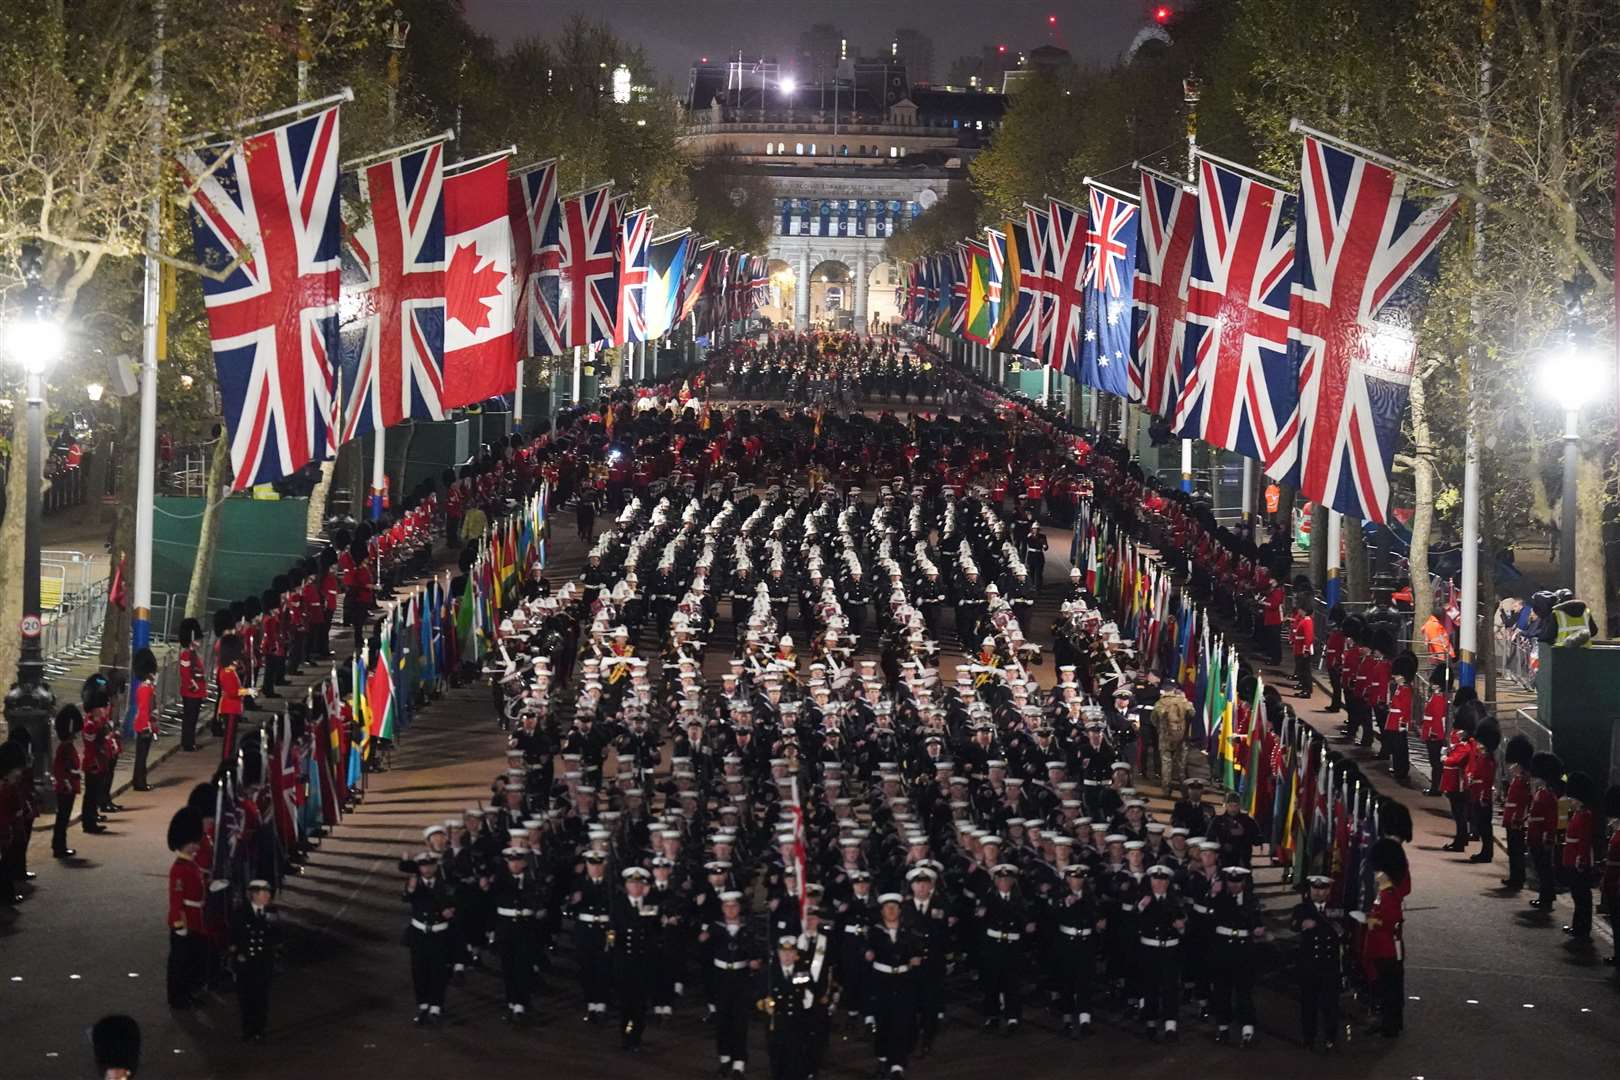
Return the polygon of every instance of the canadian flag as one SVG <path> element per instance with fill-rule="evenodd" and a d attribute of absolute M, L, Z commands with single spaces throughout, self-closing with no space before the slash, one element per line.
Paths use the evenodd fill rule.
<path fill-rule="evenodd" d="M 516 297 L 513 271 L 513 244 L 508 210 L 507 161 L 502 159 L 445 176 L 445 362 L 442 404 L 445 409 L 469 405 L 516 390 L 517 341 L 514 332 Z"/>

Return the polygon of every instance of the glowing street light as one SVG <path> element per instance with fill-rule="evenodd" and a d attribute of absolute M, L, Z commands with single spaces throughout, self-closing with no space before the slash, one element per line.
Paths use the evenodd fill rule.
<path fill-rule="evenodd" d="M 1577 474 L 1580 412 L 1611 380 L 1607 366 L 1585 342 L 1583 332 L 1570 333 L 1569 339 L 1542 358 L 1538 383 L 1542 394 L 1564 411 L 1564 453 L 1559 556 L 1562 584 L 1572 590 L 1575 584 L 1575 546 L 1578 488 Z"/>
<path fill-rule="evenodd" d="M 796 79 L 790 75 L 781 78 L 779 85 L 781 93 L 785 96 L 791 97 L 794 93 L 797 87 Z"/>

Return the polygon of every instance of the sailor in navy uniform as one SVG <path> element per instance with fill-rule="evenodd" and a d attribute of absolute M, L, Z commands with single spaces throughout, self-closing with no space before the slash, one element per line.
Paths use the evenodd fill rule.
<path fill-rule="evenodd" d="M 1228 1028 L 1234 1021 L 1241 1025 L 1241 1041 L 1245 1049 L 1253 1044 L 1255 1033 L 1255 1016 L 1253 994 L 1256 943 L 1265 933 L 1260 905 L 1249 886 L 1250 870 L 1244 866 L 1225 866 L 1222 871 L 1224 882 L 1223 893 L 1214 900 L 1214 940 L 1213 944 L 1214 1004 L 1218 1042 L 1228 1042 Z"/>
<path fill-rule="evenodd" d="M 589 1023 L 601 1023 L 606 1017 L 609 969 L 604 956 L 608 949 L 608 934 L 613 893 L 605 874 L 606 854 L 598 850 L 589 850 L 583 854 L 585 873 L 576 879 L 568 903 L 568 909 L 575 921 L 574 944 L 587 1011 L 584 1020 Z"/>
<path fill-rule="evenodd" d="M 1181 992 L 1180 973 L 1180 952 L 1181 938 L 1186 926 L 1185 914 L 1180 900 L 1171 891 L 1172 869 L 1160 863 L 1147 870 L 1148 889 L 1137 902 L 1134 929 L 1140 943 L 1141 974 L 1139 978 L 1144 1002 L 1143 1017 L 1156 1039 L 1174 1040 L 1176 1036 Z"/>
<path fill-rule="evenodd" d="M 803 930 L 797 942 L 799 964 L 810 976 L 810 987 L 814 992 L 814 1000 L 806 1017 L 806 1036 L 807 1080 L 815 1080 L 825 1055 L 830 1032 L 830 1008 L 834 992 L 834 960 L 832 954 L 834 941 L 823 925 L 818 905 L 813 901 L 806 906 L 803 918 Z"/>
<path fill-rule="evenodd" d="M 1301 1029 L 1303 1041 L 1308 1048 L 1315 1049 L 1319 1025 L 1323 1036 L 1323 1049 L 1330 1052 L 1336 1049 L 1340 1025 L 1340 995 L 1343 957 L 1346 935 L 1341 911 L 1330 906 L 1331 878 L 1319 874 L 1308 878 L 1308 896 L 1295 906 L 1290 917 L 1291 927 L 1297 934 L 1296 974 L 1300 989 Z"/>
<path fill-rule="evenodd" d="M 270 987 L 273 971 L 274 951 L 280 937 L 275 915 L 268 909 L 272 891 L 267 880 L 257 879 L 248 883 L 247 892 L 248 904 L 237 914 L 232 927 L 232 946 L 244 1041 L 262 1041 L 267 1024 Z"/>
<path fill-rule="evenodd" d="M 767 1044 L 772 1080 L 808 1080 L 809 1070 L 810 1015 L 816 1005 L 812 976 L 800 958 L 798 937 L 785 935 L 778 939 L 776 957 L 769 966 L 766 995 L 757 1003 L 767 1018 Z"/>
<path fill-rule="evenodd" d="M 622 1046 L 630 1052 L 639 1051 L 642 1042 L 664 931 L 659 903 L 648 895 L 651 875 L 643 867 L 635 866 L 623 870 L 624 894 L 614 898 L 610 927 L 610 937 L 619 1008 L 623 1019 Z"/>
<path fill-rule="evenodd" d="M 743 920 L 741 909 L 742 893 L 732 890 L 720 894 L 721 918 L 705 926 L 698 938 L 705 948 L 706 962 L 715 972 L 715 1025 L 720 1076 L 744 1074 L 747 1063 L 748 1025 L 754 1002 L 751 991 L 755 972 L 761 967 L 764 959 L 763 950 Z"/>

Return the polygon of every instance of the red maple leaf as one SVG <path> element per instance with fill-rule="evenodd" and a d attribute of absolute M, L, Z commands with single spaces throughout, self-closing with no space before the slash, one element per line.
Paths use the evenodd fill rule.
<path fill-rule="evenodd" d="M 494 305 L 489 301 L 499 298 L 501 284 L 505 276 L 489 258 L 481 260 L 473 243 L 458 246 L 446 270 L 446 317 L 459 321 L 469 332 L 474 333 L 490 325 L 490 315 Z"/>

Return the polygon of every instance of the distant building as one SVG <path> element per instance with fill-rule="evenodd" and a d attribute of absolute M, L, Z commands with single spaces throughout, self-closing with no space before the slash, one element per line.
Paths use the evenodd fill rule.
<path fill-rule="evenodd" d="M 893 39 L 893 50 L 897 59 L 905 64 L 911 83 L 932 84 L 934 77 L 934 46 L 931 38 L 915 28 L 902 28 L 895 31 Z"/>
<path fill-rule="evenodd" d="M 813 322 L 864 326 L 899 316 L 893 292 L 899 269 L 883 259 L 884 240 L 944 195 L 951 184 L 965 181 L 967 165 L 999 129 L 1006 101 L 999 93 L 955 91 L 911 85 L 904 65 L 889 59 L 844 61 L 841 76 L 820 80 L 771 81 L 768 62 L 758 61 L 759 74 L 745 57 L 740 86 L 735 62 L 693 67 L 683 147 L 695 154 L 720 153 L 769 178 L 773 199 L 770 251 L 772 280 L 782 296 L 771 317 L 803 327 Z"/>

